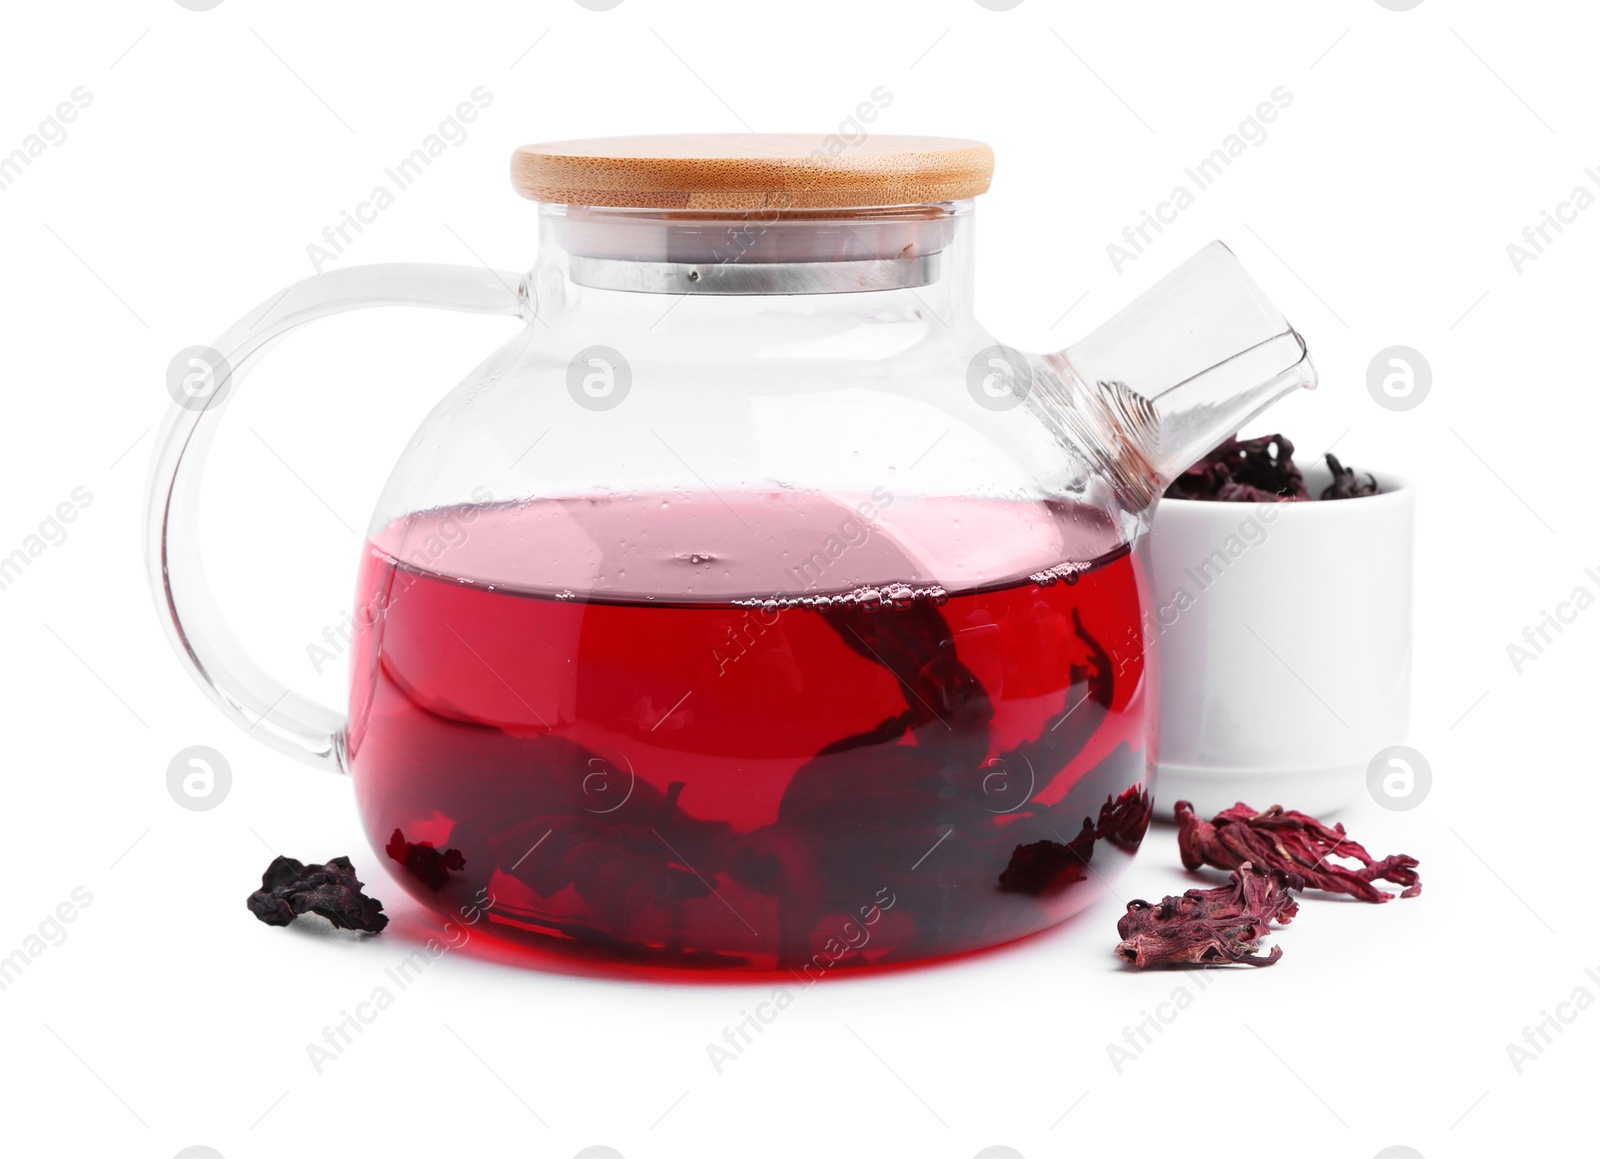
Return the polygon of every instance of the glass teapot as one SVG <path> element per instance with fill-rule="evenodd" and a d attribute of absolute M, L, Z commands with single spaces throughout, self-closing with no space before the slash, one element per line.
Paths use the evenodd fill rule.
<path fill-rule="evenodd" d="M 228 716 L 281 751 L 352 776 L 365 828 L 386 866 L 415 898 L 444 916 L 482 907 L 492 932 L 615 962 L 789 972 L 809 980 L 833 969 L 946 956 L 1030 935 L 1089 905 L 1132 858 L 1150 819 L 1158 692 L 1141 540 L 1165 483 L 1284 393 L 1316 382 L 1303 342 L 1219 242 L 1208 246 L 1086 339 L 1061 352 L 1030 356 L 1001 345 L 973 318 L 973 199 L 989 187 L 993 154 L 977 141 L 880 136 L 840 153 L 819 137 L 754 135 L 624 138 L 523 147 L 512 162 L 516 188 L 539 204 L 539 255 L 528 274 L 411 264 L 344 269 L 294 284 L 223 335 L 182 383 L 157 444 L 147 535 L 150 576 L 165 631 L 191 675 Z M 422 305 L 521 318 L 526 325 L 434 406 L 394 468 L 371 521 L 359 572 L 347 716 L 297 695 L 246 656 L 207 590 L 196 541 L 203 459 L 228 397 L 277 337 L 311 319 L 371 305 Z"/>

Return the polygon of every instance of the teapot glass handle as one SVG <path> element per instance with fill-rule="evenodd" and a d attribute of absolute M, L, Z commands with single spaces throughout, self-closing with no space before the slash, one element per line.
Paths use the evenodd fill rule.
<path fill-rule="evenodd" d="M 168 379 L 174 401 L 156 442 L 146 513 L 145 538 L 148 573 L 165 633 L 195 681 L 231 720 L 277 749 L 315 765 L 342 772 L 345 715 L 299 695 L 256 664 L 243 649 L 216 604 L 206 581 L 198 548 L 199 505 L 205 457 L 226 404 L 253 366 L 285 333 L 306 322 L 345 311 L 376 306 L 428 306 L 482 314 L 530 317 L 533 309 L 518 275 L 471 267 L 405 264 L 355 267 L 316 276 L 293 285 L 232 326 L 212 347 L 185 350 Z"/>

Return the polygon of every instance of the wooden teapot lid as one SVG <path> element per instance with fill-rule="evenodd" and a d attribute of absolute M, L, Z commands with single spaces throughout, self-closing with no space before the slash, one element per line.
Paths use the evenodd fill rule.
<path fill-rule="evenodd" d="M 812 209 L 915 205 L 964 199 L 988 191 L 993 169 L 993 151 L 980 141 L 940 137 L 875 135 L 855 145 L 828 134 L 687 134 L 616 137 L 523 146 L 512 157 L 513 182 L 521 195 L 542 202 L 663 209 Z"/>

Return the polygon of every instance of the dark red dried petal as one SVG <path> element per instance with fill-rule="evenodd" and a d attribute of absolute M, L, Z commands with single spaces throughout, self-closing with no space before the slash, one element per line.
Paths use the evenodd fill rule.
<path fill-rule="evenodd" d="M 1335 500 L 1369 496 L 1379 494 L 1381 490 L 1373 476 L 1368 474 L 1364 480 L 1358 477 L 1354 469 L 1343 466 L 1335 455 L 1330 452 L 1324 456 L 1332 476 L 1332 482 L 1320 495 L 1321 500 Z"/>
<path fill-rule="evenodd" d="M 1189 802 L 1180 801 L 1175 804 L 1180 852 L 1184 866 L 1191 871 L 1205 865 L 1231 870 L 1249 861 L 1259 867 L 1300 875 L 1308 888 L 1346 894 L 1367 902 L 1382 903 L 1394 896 L 1375 887 L 1373 881 L 1385 881 L 1405 887 L 1400 897 L 1414 897 L 1422 892 L 1417 859 L 1402 854 L 1375 859 L 1338 824 L 1330 827 L 1309 815 L 1277 806 L 1260 813 L 1241 803 L 1216 815 L 1209 823 L 1195 814 Z M 1361 868 L 1351 868 L 1333 861 L 1334 856 L 1358 862 Z"/>
<path fill-rule="evenodd" d="M 1280 433 L 1244 441 L 1230 437 L 1173 481 L 1165 493 L 1168 498 L 1236 502 L 1301 501 L 1310 497 L 1300 471 L 1293 461 L 1293 444 Z"/>
<path fill-rule="evenodd" d="M 278 856 L 263 874 L 261 888 L 247 898 L 247 907 L 264 923 L 277 926 L 288 925 L 296 916 L 308 912 L 316 913 L 340 928 L 377 933 L 389 922 L 381 902 L 364 894 L 363 887 L 347 857 L 337 857 L 324 864 L 308 866 L 292 858 Z"/>
<path fill-rule="evenodd" d="M 1208 890 L 1188 890 L 1180 897 L 1168 896 L 1157 904 L 1135 899 L 1118 923 L 1118 955 L 1136 967 L 1245 964 L 1259 967 L 1274 964 L 1283 954 L 1277 946 L 1267 956 L 1255 953 L 1272 924 L 1287 925 L 1299 909 L 1289 889 L 1299 886 L 1298 878 L 1275 871 L 1261 872 L 1247 862 L 1234 870 L 1228 885 Z"/>

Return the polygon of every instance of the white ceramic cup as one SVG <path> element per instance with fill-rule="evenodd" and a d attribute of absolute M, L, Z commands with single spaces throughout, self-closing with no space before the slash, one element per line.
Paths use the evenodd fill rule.
<path fill-rule="evenodd" d="M 1398 477 L 1372 471 L 1382 491 L 1378 495 L 1346 500 L 1253 504 L 1163 499 L 1157 506 L 1150 543 L 1152 598 L 1146 633 L 1158 637 L 1161 713 L 1156 796 L 1161 812 L 1170 815 L 1174 801 L 1187 799 L 1206 817 L 1239 801 L 1261 810 L 1275 804 L 1316 814 L 1337 810 L 1365 793 L 1368 764 L 1380 751 L 1407 739 L 1412 661 L 1412 581 L 1414 486 Z M 1304 471 L 1314 497 L 1330 482 L 1326 467 Z"/>

